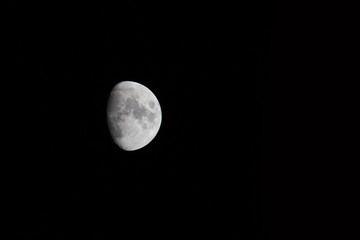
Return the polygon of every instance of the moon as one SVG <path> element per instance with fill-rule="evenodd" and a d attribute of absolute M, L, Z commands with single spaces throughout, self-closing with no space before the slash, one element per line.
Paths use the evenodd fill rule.
<path fill-rule="evenodd" d="M 158 133 L 162 119 L 162 114 L 159 102 L 155 95 L 145 86 L 136 82 L 130 81 L 123 81 L 115 85 L 110 94 L 107 106 L 107 120 L 110 133 L 113 139 L 118 146 L 124 150 L 129 151 L 133 151 L 142 148 L 151 142 Z"/>

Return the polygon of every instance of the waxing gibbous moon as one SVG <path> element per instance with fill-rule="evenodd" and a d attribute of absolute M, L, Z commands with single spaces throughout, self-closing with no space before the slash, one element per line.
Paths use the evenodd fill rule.
<path fill-rule="evenodd" d="M 149 144 L 154 138 L 158 132 L 161 124 L 162 114 L 159 102 L 156 97 L 148 88 L 141 84 L 131 81 L 122 81 L 113 88 L 108 99 L 107 114 L 108 125 L 112 138 L 118 146 L 124 150 L 129 151 L 137 150 Z"/>

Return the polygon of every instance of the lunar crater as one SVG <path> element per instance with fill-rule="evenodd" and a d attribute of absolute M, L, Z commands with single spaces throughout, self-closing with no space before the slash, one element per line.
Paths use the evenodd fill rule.
<path fill-rule="evenodd" d="M 152 110 L 155 106 L 155 103 L 152 101 L 151 102 L 150 100 L 149 105 Z"/>

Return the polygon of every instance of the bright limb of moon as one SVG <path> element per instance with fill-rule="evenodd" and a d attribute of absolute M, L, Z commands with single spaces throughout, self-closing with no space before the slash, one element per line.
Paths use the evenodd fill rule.
<path fill-rule="evenodd" d="M 141 84 L 131 81 L 122 81 L 113 88 L 109 97 L 107 111 L 108 126 L 112 137 L 118 146 L 125 150 L 130 151 L 139 149 L 150 143 L 158 133 L 162 119 L 162 114 L 160 104 L 156 97 L 148 88 Z"/>

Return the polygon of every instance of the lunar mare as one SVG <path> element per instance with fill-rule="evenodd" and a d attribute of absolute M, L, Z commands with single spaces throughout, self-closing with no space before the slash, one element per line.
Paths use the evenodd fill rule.
<path fill-rule="evenodd" d="M 111 92 L 108 102 L 107 112 L 108 126 L 111 134 L 115 142 L 123 149 L 129 151 L 140 149 L 150 143 L 156 135 L 160 127 L 162 118 L 161 107 L 155 95 L 146 87 L 138 83 L 129 81 L 123 81 L 116 85 Z"/>

